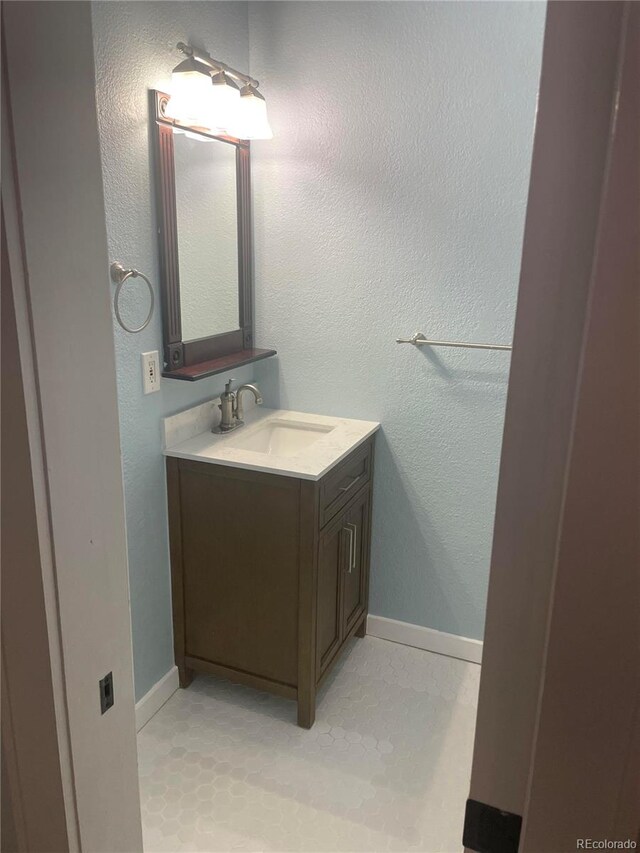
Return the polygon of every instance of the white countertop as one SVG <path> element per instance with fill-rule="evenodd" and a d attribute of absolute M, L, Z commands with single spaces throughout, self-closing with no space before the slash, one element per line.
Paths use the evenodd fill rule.
<path fill-rule="evenodd" d="M 226 434 L 215 434 L 210 432 L 217 401 L 212 401 L 164 420 L 165 444 L 164 455 L 197 461 L 206 462 L 312 480 L 317 480 L 379 429 L 380 424 L 376 422 L 357 420 L 260 407 L 247 408 L 244 426 Z M 293 455 L 281 456 L 254 451 L 234 446 L 234 439 L 246 438 L 272 420 L 330 427 L 330 431 L 320 435 L 312 444 Z"/>

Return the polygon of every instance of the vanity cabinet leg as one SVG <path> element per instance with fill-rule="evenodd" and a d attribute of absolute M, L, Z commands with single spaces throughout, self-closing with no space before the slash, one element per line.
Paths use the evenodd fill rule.
<path fill-rule="evenodd" d="M 181 688 L 187 688 L 191 683 L 193 679 L 193 670 L 189 669 L 183 664 L 178 664 L 179 680 L 179 684 Z"/>
<path fill-rule="evenodd" d="M 315 708 L 316 704 L 315 697 L 315 691 L 304 696 L 298 696 L 297 705 L 297 723 L 299 727 L 310 729 L 313 725 L 315 721 Z"/>
<path fill-rule="evenodd" d="M 355 637 L 362 638 L 366 636 L 366 628 L 367 618 L 366 613 L 360 624 L 355 632 Z"/>

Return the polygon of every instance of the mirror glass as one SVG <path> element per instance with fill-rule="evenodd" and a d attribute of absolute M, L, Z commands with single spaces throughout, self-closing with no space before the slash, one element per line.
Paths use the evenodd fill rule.
<path fill-rule="evenodd" d="M 184 342 L 239 329 L 238 242 L 236 170 L 236 147 L 221 141 L 182 133 L 174 135 L 175 184 L 182 337 Z"/>

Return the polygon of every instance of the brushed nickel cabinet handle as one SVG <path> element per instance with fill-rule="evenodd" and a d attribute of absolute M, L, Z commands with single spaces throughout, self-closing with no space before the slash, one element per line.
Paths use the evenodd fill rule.
<path fill-rule="evenodd" d="M 353 534 L 352 525 L 346 524 L 343 528 L 344 531 L 349 534 L 349 566 L 348 571 L 350 574 L 353 558 Z"/>
<path fill-rule="evenodd" d="M 354 484 L 360 479 L 360 475 L 350 477 L 350 482 L 346 485 L 339 487 L 339 491 L 343 493 L 351 489 Z"/>
<path fill-rule="evenodd" d="M 351 573 L 356 566 L 357 544 L 357 526 L 352 523 L 347 523 L 344 528 L 349 534 L 349 564 L 348 573 Z"/>
<path fill-rule="evenodd" d="M 351 569 L 356 569 L 357 545 L 357 525 L 353 524 L 354 537 L 353 538 L 353 557 Z"/>

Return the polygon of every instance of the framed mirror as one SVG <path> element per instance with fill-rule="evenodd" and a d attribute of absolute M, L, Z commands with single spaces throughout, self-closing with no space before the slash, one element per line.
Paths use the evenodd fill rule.
<path fill-rule="evenodd" d="M 152 90 L 152 117 L 155 134 L 156 197 L 160 248 L 165 377 L 193 381 L 274 355 L 276 350 L 255 348 L 253 340 L 252 246 L 250 196 L 250 142 L 225 136 L 215 136 L 200 129 L 179 124 L 164 115 L 169 95 Z"/>

